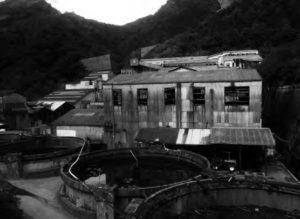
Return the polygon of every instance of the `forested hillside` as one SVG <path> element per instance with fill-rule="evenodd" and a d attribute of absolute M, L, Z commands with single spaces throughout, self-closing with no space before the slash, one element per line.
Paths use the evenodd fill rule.
<path fill-rule="evenodd" d="M 119 70 L 130 52 L 139 47 L 162 42 L 196 25 L 217 10 L 219 6 L 216 0 L 171 0 L 157 12 L 156 16 L 149 16 L 124 26 L 116 26 L 85 19 L 70 13 L 62 14 L 53 8 L 43 0 L 7 0 L 0 4 L 0 85 L 1 89 L 6 88 L 14 88 L 31 98 L 40 97 L 54 89 L 59 87 L 66 81 L 74 80 L 84 74 L 84 68 L 79 64 L 79 59 L 111 53 L 114 70 Z"/>
<path fill-rule="evenodd" d="M 114 46 L 114 36 L 118 36 L 117 32 L 118 30 L 115 26 L 98 23 L 99 22 L 89 21 L 72 14 L 61 14 L 44 1 L 22 0 L 10 0 L 0 4 L 0 46 L 1 50 L 0 57 L 0 88 L 14 88 L 22 92 L 29 97 L 37 97 L 43 95 L 59 86 L 62 82 L 75 79 L 81 76 L 84 70 L 78 61 L 79 59 L 100 54 L 110 53 Z M 28 3 L 32 1 L 32 5 Z"/>
<path fill-rule="evenodd" d="M 59 87 L 66 81 L 74 80 L 84 75 L 84 70 L 78 61 L 83 58 L 111 53 L 114 68 L 117 72 L 127 61 L 131 52 L 141 47 L 159 44 L 147 57 L 179 56 L 207 54 L 223 50 L 248 48 L 259 49 L 265 59 L 259 70 L 268 84 L 299 83 L 299 51 L 300 47 L 299 40 L 299 0 L 240 0 L 225 9 L 221 10 L 217 0 L 169 0 L 156 14 L 138 20 L 123 26 L 110 25 L 86 19 L 70 13 L 62 14 L 53 8 L 43 0 L 7 0 L 0 5 L 0 89 L 13 88 L 20 91 L 30 98 L 37 98 Z"/>
<path fill-rule="evenodd" d="M 296 83 L 300 83 L 300 40 L 299 36 L 300 16 L 300 2 L 297 0 L 240 0 L 224 10 L 207 19 L 196 28 L 189 30 L 157 46 L 148 56 L 173 56 L 196 55 L 200 52 L 203 54 L 225 50 L 249 48 L 258 49 L 265 59 L 259 70 L 267 83 L 271 85 L 276 85 Z"/>

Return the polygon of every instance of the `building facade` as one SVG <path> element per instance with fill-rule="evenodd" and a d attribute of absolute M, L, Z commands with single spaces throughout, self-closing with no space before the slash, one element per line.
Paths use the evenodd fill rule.
<path fill-rule="evenodd" d="M 118 147 L 118 145 L 123 145 L 127 146 L 131 145 L 139 129 L 144 128 L 156 128 L 160 127 L 181 128 L 198 128 L 205 129 L 215 127 L 261 127 L 261 103 L 262 79 L 256 70 L 252 69 L 234 69 L 206 71 L 190 71 L 154 72 L 150 72 L 132 75 L 119 75 L 107 82 L 104 86 L 104 118 L 107 129 L 107 135 L 111 134 L 114 144 L 110 147 Z"/>

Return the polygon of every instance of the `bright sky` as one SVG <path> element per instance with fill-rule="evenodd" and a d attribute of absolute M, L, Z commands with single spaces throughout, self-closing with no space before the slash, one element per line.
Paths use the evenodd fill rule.
<path fill-rule="evenodd" d="M 54 7 L 62 12 L 73 12 L 81 16 L 89 19 L 93 19 L 101 22 L 113 24 L 122 25 L 134 21 L 139 18 L 155 13 L 161 6 L 167 2 L 167 0 L 45 0 L 48 2 Z"/>

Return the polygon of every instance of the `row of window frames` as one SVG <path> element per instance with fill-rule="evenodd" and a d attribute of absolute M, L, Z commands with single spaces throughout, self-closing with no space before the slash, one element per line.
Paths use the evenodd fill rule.
<path fill-rule="evenodd" d="M 249 87 L 225 87 L 225 104 L 228 105 L 249 105 Z M 205 104 L 205 88 L 203 87 L 194 87 L 193 90 L 193 104 L 196 105 L 201 105 Z M 165 105 L 175 105 L 176 101 L 175 88 L 165 88 L 164 91 L 164 99 Z M 144 105 L 144 106 L 148 105 L 148 89 L 138 89 L 137 92 L 137 99 L 138 105 Z M 121 106 L 122 104 L 122 90 L 120 89 L 114 89 L 113 92 L 113 105 L 116 106 Z"/>

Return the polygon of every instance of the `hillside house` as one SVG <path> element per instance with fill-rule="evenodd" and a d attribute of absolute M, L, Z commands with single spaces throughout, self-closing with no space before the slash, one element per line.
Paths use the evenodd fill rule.
<path fill-rule="evenodd" d="M 101 71 L 97 72 L 91 73 L 86 76 L 78 81 L 79 82 L 66 83 L 65 86 L 65 90 L 80 90 L 85 89 L 90 90 L 101 89 L 102 87 L 102 83 L 106 82 L 107 81 L 111 78 L 112 78 L 112 72 L 110 71 Z"/>
<path fill-rule="evenodd" d="M 121 74 L 110 80 L 104 86 L 104 102 L 105 100 L 104 117 L 107 133 L 112 136 L 113 141 L 110 147 L 127 146 L 133 144 L 134 139 L 139 129 L 144 128 L 156 128 L 161 127 L 180 128 L 209 129 L 213 127 L 261 127 L 261 103 L 262 81 L 261 77 L 255 69 L 247 69 L 227 68 L 225 69 L 207 70 L 197 71 L 185 69 L 167 72 L 163 71 L 155 72 L 147 72 L 139 74 L 129 75 Z"/>
<path fill-rule="evenodd" d="M 26 102 L 26 97 L 25 97 L 18 93 L 13 90 L 0 90 L 0 120 L 4 123 L 6 124 L 6 128 L 11 129 L 23 129 L 27 121 L 26 112 L 20 111 L 17 112 L 16 109 L 25 108 Z"/>
<path fill-rule="evenodd" d="M 90 107 L 97 108 L 102 108 L 103 106 L 103 98 L 102 85 L 111 78 L 112 78 L 114 74 L 111 70 L 111 64 L 110 57 L 109 55 L 106 55 L 102 56 L 94 57 L 86 59 L 82 59 L 81 62 L 89 73 L 89 74 L 78 81 L 74 82 L 66 83 L 65 86 L 65 90 L 88 90 L 92 92 L 94 96 L 94 100 L 89 103 L 89 109 Z"/>

